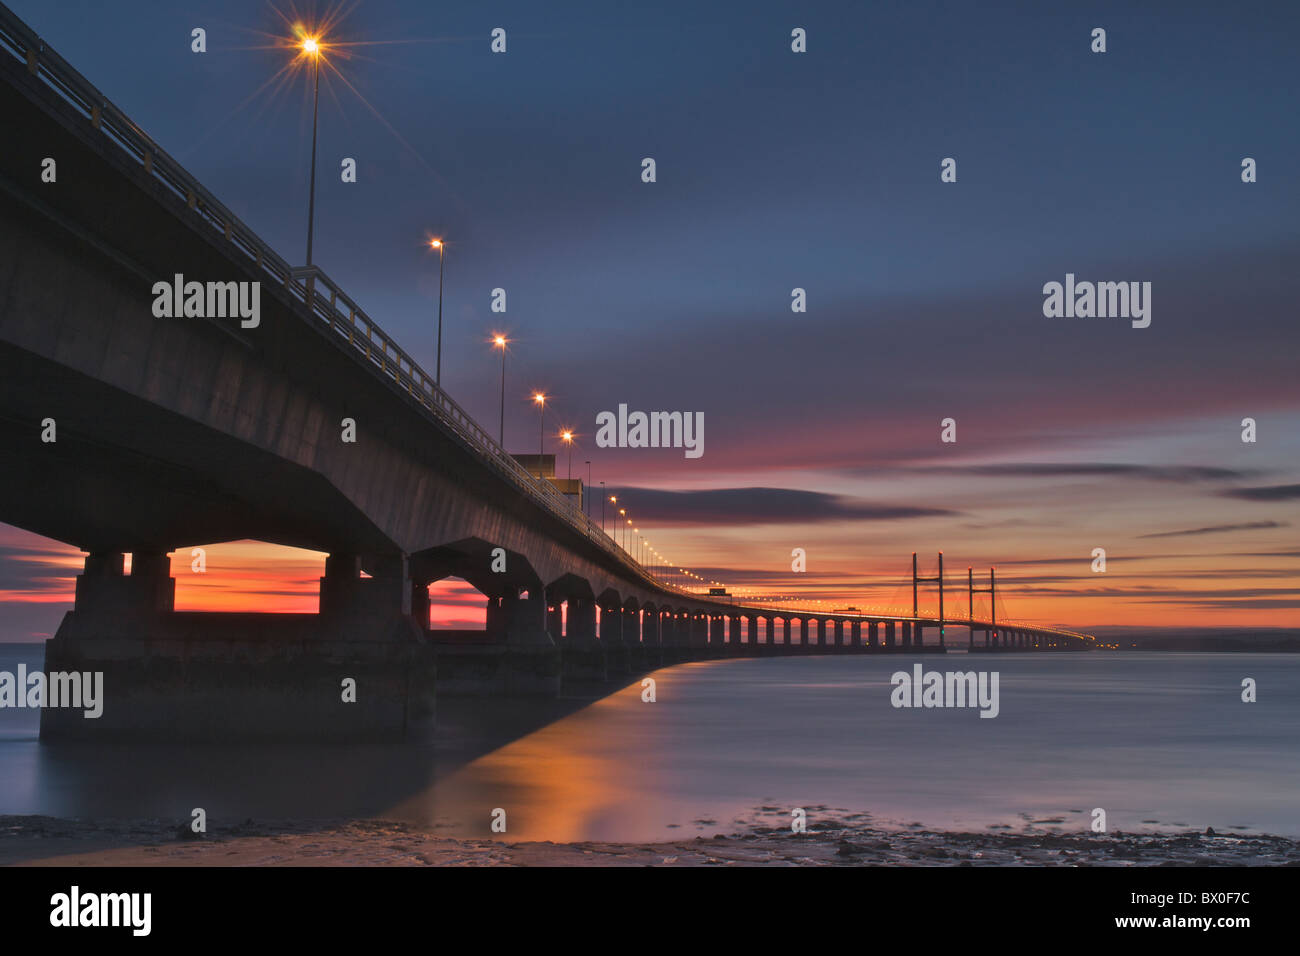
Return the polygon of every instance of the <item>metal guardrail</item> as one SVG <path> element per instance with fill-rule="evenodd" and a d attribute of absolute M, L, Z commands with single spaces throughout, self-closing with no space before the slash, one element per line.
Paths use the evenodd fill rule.
<path fill-rule="evenodd" d="M 698 601 L 726 607 L 734 604 L 688 590 L 656 578 L 583 513 L 575 511 L 569 500 L 548 481 L 532 475 L 464 411 L 439 385 L 332 280 L 318 267 L 294 268 L 95 87 L 48 45 L 4 4 L 0 2 L 0 47 L 12 53 L 28 70 L 114 142 L 160 184 L 254 263 L 256 269 L 305 305 L 310 315 L 324 324 L 350 347 L 351 354 L 373 371 L 387 378 L 517 489 L 614 558 L 624 569 L 647 584 Z M 1038 627 L 1031 629 L 1091 640 L 1090 636 L 1059 629 Z"/>

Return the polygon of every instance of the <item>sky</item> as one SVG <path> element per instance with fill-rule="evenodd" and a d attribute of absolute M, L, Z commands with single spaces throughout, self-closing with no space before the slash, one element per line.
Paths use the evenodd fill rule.
<path fill-rule="evenodd" d="M 573 472 L 614 492 L 658 553 L 738 592 L 862 606 L 910 606 L 910 553 L 931 576 L 942 549 L 951 601 L 965 607 L 965 568 L 999 568 L 1000 616 L 1085 629 L 1099 625 L 1300 627 L 1300 385 L 1295 374 L 1300 250 L 1296 38 L 1300 8 L 1290 3 L 668 3 L 340 3 L 6 0 L 12 9 L 291 262 L 304 260 L 312 103 L 306 71 L 290 70 L 292 23 L 325 23 L 314 260 L 429 370 L 434 366 L 439 273 L 427 239 L 446 236 L 443 385 L 482 424 L 499 416 L 500 358 L 488 338 L 507 333 L 506 446 L 535 453 L 539 427 L 532 391 L 546 391 L 548 452 L 561 426 L 578 433 Z M 191 574 L 189 554 L 174 556 L 178 608 L 313 611 L 324 556 L 250 542 L 212 543 L 205 575 Z M 0 525 L 0 641 L 48 637 L 70 605 L 78 550 Z M 629 410 L 703 412 L 706 452 L 595 446 L 596 415 Z M 1046 318 L 1043 285 L 1080 280 L 1151 282 L 1150 327 L 1119 318 Z M 445 581 L 434 604 L 438 627 L 482 621 L 472 588 Z M 956 159 L 957 182 L 941 182 L 941 160 Z M 342 159 L 356 159 L 357 182 L 341 182 Z M 1256 160 L 1257 182 L 1242 183 L 1242 158 Z M 1106 53 L 1091 52 L 1093 28 L 1106 29 Z M 206 30 L 206 53 L 191 51 L 192 29 Z M 806 30 L 806 53 L 791 51 L 792 29 Z M 506 289 L 506 313 L 490 311 L 495 288 Z M 490 51 L 496 27 L 506 30 L 506 52 Z M 793 289 L 805 289 L 806 312 L 791 311 Z M 656 182 L 641 181 L 645 157 L 656 160 Z M 806 551 L 806 572 L 791 571 L 793 549 Z M 1242 442 L 1244 418 L 1255 420 L 1256 442 Z"/>

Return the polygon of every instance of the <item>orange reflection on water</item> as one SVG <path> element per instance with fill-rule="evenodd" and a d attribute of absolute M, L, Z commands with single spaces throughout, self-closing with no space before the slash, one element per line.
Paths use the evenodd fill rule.
<path fill-rule="evenodd" d="M 632 816 L 643 803 L 654 772 L 654 760 L 629 760 L 629 755 L 638 753 L 638 742 L 654 731 L 654 705 L 641 702 L 641 685 L 633 685 L 480 757 L 390 811 L 391 816 L 438 827 L 442 835 L 515 841 L 571 841 L 615 839 L 638 821 Z M 506 811 L 507 829 L 504 834 L 491 832 L 492 814 L 497 807 Z"/>

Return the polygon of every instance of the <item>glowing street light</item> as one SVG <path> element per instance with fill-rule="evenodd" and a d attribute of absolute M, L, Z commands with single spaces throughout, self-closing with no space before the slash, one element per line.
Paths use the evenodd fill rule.
<path fill-rule="evenodd" d="M 306 255 L 306 264 L 309 268 L 312 264 L 314 221 L 314 202 L 316 171 L 318 113 L 320 63 L 322 51 L 318 38 L 308 35 L 303 40 L 301 44 L 302 53 L 312 59 L 314 68 L 313 125 L 309 196 L 309 214 Z"/>
<path fill-rule="evenodd" d="M 442 315 L 443 285 L 446 243 L 441 239 L 435 238 L 430 240 L 429 244 L 432 249 L 436 249 L 439 253 L 440 260 L 439 281 L 438 314 L 437 352 L 435 375 L 435 382 L 440 385 L 441 346 L 442 340 Z M 504 367 L 504 347 L 503 349 L 503 369 Z"/>
<path fill-rule="evenodd" d="M 568 447 L 568 478 L 571 482 L 572 476 L 572 453 L 574 436 L 571 430 L 565 430 L 560 433 L 560 438 Z"/>
<path fill-rule="evenodd" d="M 538 462 L 539 474 L 539 479 L 543 477 L 542 455 L 544 454 L 544 409 L 546 397 L 543 393 L 539 392 L 534 394 L 533 398 L 535 402 L 539 407 L 539 458 Z"/>
<path fill-rule="evenodd" d="M 495 334 L 493 338 L 493 346 L 501 349 L 502 359 L 500 420 L 499 431 L 499 443 L 504 449 L 504 441 L 503 437 L 504 429 L 504 409 L 505 387 L 505 368 L 506 346 L 509 340 L 503 335 L 499 334 Z"/>

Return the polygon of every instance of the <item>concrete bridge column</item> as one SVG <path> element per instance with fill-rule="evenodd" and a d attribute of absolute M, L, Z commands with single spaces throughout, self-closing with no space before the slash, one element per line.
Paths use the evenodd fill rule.
<path fill-rule="evenodd" d="M 850 634 L 850 645 L 857 650 L 862 650 L 862 636 L 861 632 L 862 626 L 861 622 L 856 620 L 851 623 Z"/>
<path fill-rule="evenodd" d="M 800 642 L 802 646 L 807 647 L 810 642 L 810 623 L 807 617 L 800 618 Z"/>
<path fill-rule="evenodd" d="M 662 624 L 665 641 L 669 645 L 677 647 L 685 646 L 688 642 L 682 628 L 682 620 L 677 616 L 678 612 L 670 611 L 665 616 Z"/>
<path fill-rule="evenodd" d="M 600 609 L 599 626 L 599 637 L 602 643 L 608 646 L 620 645 L 624 644 L 623 635 L 623 616 L 621 604 L 610 606 L 602 605 Z"/>
<path fill-rule="evenodd" d="M 598 638 L 597 619 L 597 602 L 594 598 L 569 596 L 567 600 L 567 615 L 565 640 L 562 645 L 562 673 L 564 682 L 582 683 L 592 681 L 602 682 L 607 679 L 607 661 L 606 648 Z"/>
<path fill-rule="evenodd" d="M 691 613 L 691 645 L 697 647 L 708 647 L 708 616 L 699 610 Z"/>
<path fill-rule="evenodd" d="M 896 622 L 888 621 L 885 625 L 884 646 L 888 649 L 893 649 L 895 646 L 895 628 Z"/>
<path fill-rule="evenodd" d="M 546 605 L 539 589 L 535 588 L 524 598 L 519 592 L 509 593 L 502 599 L 502 608 L 505 626 L 505 638 L 507 644 L 536 644 L 545 645 L 554 643 L 547 631 Z"/>
<path fill-rule="evenodd" d="M 594 600 L 586 598 L 573 599 L 568 599 L 568 623 L 567 638 L 570 643 L 594 644 L 597 640 L 596 604 Z"/>
<path fill-rule="evenodd" d="M 903 648 L 910 648 L 912 644 L 912 630 L 913 626 L 911 622 L 901 622 L 901 644 Z"/>
<path fill-rule="evenodd" d="M 661 645 L 661 624 L 660 611 L 644 613 L 642 624 L 642 640 L 645 645 Z"/>
<path fill-rule="evenodd" d="M 766 644 L 770 646 L 775 643 L 775 637 L 776 621 L 774 617 L 770 615 L 764 621 L 763 637 Z"/>
<path fill-rule="evenodd" d="M 879 622 L 871 621 L 868 624 L 868 635 L 867 642 L 869 647 L 874 648 L 878 647 L 879 635 Z"/>
<path fill-rule="evenodd" d="M 916 621 L 913 625 L 913 648 L 920 648 L 924 646 L 924 634 L 925 624 Z"/>
<path fill-rule="evenodd" d="M 721 615 L 707 614 L 706 619 L 708 631 L 708 642 L 710 647 L 720 647 L 724 646 L 726 642 L 725 631 L 725 617 Z"/>
<path fill-rule="evenodd" d="M 422 585 L 413 583 L 411 601 L 412 615 L 416 622 L 422 630 L 427 632 L 431 625 L 430 615 L 431 611 L 431 603 L 427 584 Z"/>
<path fill-rule="evenodd" d="M 599 633 L 600 643 L 604 650 L 607 673 L 611 678 L 628 672 L 629 666 L 628 641 L 624 630 L 626 625 L 624 611 L 621 600 L 605 598 L 600 605 Z"/>
<path fill-rule="evenodd" d="M 93 552 L 85 557 L 83 573 L 76 578 L 74 611 L 86 618 L 92 615 L 110 620 L 171 612 L 174 608 L 174 580 L 170 575 L 170 561 L 166 553 L 133 553 L 131 576 L 124 575 L 124 554 L 120 552 Z"/>
<path fill-rule="evenodd" d="M 325 574 L 320 580 L 319 605 L 322 624 L 326 631 L 346 641 L 411 640 L 414 622 L 412 616 L 413 587 L 406 554 L 379 555 L 333 554 L 326 558 Z M 363 565 L 370 575 L 367 579 L 360 576 Z M 495 623 L 490 610 L 489 624 Z M 146 563 L 141 565 L 142 570 L 152 566 Z M 152 573 L 157 574 L 155 561 Z"/>
<path fill-rule="evenodd" d="M 827 632 L 827 622 L 823 617 L 815 622 L 816 643 L 819 648 L 826 646 Z"/>
<path fill-rule="evenodd" d="M 727 617 L 728 636 L 729 642 L 733 645 L 741 645 L 741 619 L 738 615 L 732 614 Z"/>

